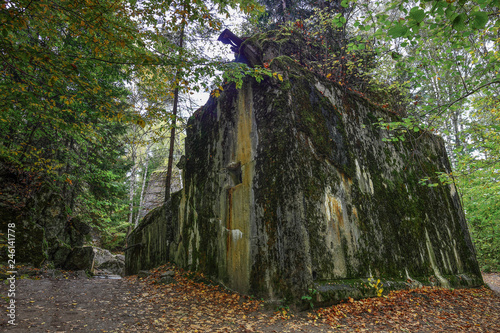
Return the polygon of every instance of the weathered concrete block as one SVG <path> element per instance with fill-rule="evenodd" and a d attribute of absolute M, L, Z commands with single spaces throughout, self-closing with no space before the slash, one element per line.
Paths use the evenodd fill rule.
<path fill-rule="evenodd" d="M 186 144 L 186 164 L 183 173 L 184 186 L 166 205 L 151 212 L 131 235 L 128 242 L 133 246 L 126 251 L 126 272 L 130 274 L 170 261 L 188 269 L 200 270 L 234 290 L 270 299 L 299 299 L 314 292 L 314 302 L 321 304 L 349 297 L 365 297 L 377 294 L 367 281 L 369 277 L 381 278 L 385 289 L 410 287 L 416 283 L 462 286 L 479 285 L 482 281 L 460 200 L 454 185 L 444 185 L 432 188 L 420 185 L 419 180 L 436 172 L 451 172 L 442 138 L 421 131 L 412 137 L 408 134 L 405 141 L 387 142 L 388 132 L 374 124 L 380 117 L 386 121 L 395 120 L 397 116 L 326 80 L 315 76 L 286 56 L 278 55 L 271 62 L 271 70 L 283 74 L 284 83 L 270 77 L 258 83 L 248 78 L 240 91 L 229 85 L 218 99 L 212 99 L 189 120 Z"/>
<path fill-rule="evenodd" d="M 140 213 L 140 219 L 144 218 L 149 212 L 158 207 L 163 205 L 165 197 L 166 177 L 166 171 L 156 171 L 151 174 L 145 193 L 143 202 L 143 206 Z M 182 187 L 181 181 L 180 170 L 174 167 L 172 171 L 171 189 L 171 193 L 179 191 Z"/>

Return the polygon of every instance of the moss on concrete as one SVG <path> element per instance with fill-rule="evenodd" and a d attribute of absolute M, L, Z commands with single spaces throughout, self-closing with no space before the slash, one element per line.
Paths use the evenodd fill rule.
<path fill-rule="evenodd" d="M 161 213 L 147 217 L 129 238 L 129 245 L 139 241 L 145 245 L 127 250 L 127 269 L 129 273 L 169 260 L 187 268 L 200 270 L 230 288 L 270 300 L 286 299 L 299 301 L 311 288 L 320 290 L 316 300 L 320 305 L 348 297 L 369 297 L 374 293 L 364 282 L 370 276 L 382 279 L 395 288 L 409 287 L 405 281 L 418 280 L 424 284 L 443 283 L 455 286 L 479 285 L 482 281 L 458 196 L 450 185 L 432 188 L 419 185 L 420 179 L 437 171 L 447 172 L 450 168 L 442 140 L 432 135 L 422 135 L 417 142 L 384 142 L 389 133 L 373 124 L 380 118 L 390 121 L 396 117 L 359 96 L 345 91 L 328 81 L 318 78 L 284 54 L 283 50 L 294 49 L 296 40 L 289 44 L 284 36 L 265 34 L 248 39 L 244 44 L 266 55 L 261 61 L 269 60 L 271 69 L 282 74 L 286 82 L 269 77 L 258 83 L 248 78 L 240 91 L 229 85 L 218 99 L 212 99 L 189 120 L 186 147 L 185 186 Z"/>

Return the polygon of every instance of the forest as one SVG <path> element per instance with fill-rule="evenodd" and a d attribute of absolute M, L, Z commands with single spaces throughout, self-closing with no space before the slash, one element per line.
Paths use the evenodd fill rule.
<path fill-rule="evenodd" d="M 243 77 L 281 77 L 264 66 L 252 68 L 234 62 L 229 51 L 221 53 L 217 37 L 226 27 L 241 37 L 275 29 L 302 35 L 314 48 L 317 59 L 303 63 L 308 69 L 340 85 L 343 89 L 358 92 L 380 106 L 400 115 L 401 121 L 375 123 L 391 132 L 390 140 L 404 140 L 403 133 L 433 132 L 444 138 L 453 170 L 451 174 L 435 174 L 421 180 L 421 185 L 433 187 L 454 182 L 459 190 L 481 269 L 500 272 L 500 0 L 432 0 L 428 1 L 390 0 L 233 0 L 76 0 L 1 0 L 0 5 L 0 101 L 0 213 L 19 212 L 26 221 L 35 221 L 41 209 L 50 203 L 57 206 L 62 223 L 85 223 L 101 247 L 120 253 L 126 246 L 126 236 L 140 221 L 145 189 L 152 174 L 165 171 L 169 185 L 173 167 L 183 155 L 186 121 L 200 105 L 199 96 L 216 98 L 228 83 L 241 84 Z M 6 240 L 6 230 L 0 230 Z"/>

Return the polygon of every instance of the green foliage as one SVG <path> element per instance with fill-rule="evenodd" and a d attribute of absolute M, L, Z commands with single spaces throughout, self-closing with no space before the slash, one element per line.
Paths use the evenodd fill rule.
<path fill-rule="evenodd" d="M 125 243 L 127 234 L 130 224 L 126 222 L 121 222 L 113 225 L 107 228 L 102 232 L 101 236 L 102 248 L 107 249 L 113 252 L 120 251 L 125 247 Z"/>
<path fill-rule="evenodd" d="M 415 135 L 420 132 L 420 128 L 418 122 L 414 117 L 410 116 L 405 118 L 400 121 L 386 122 L 383 118 L 379 118 L 377 123 L 372 124 L 388 131 L 386 131 L 388 138 L 382 138 L 382 141 L 406 141 L 405 137 L 409 137 L 415 139 Z"/>
<path fill-rule="evenodd" d="M 150 61 L 146 64 L 151 75 L 151 82 L 158 79 L 165 80 L 171 98 L 173 98 L 175 89 L 179 89 L 179 94 L 203 91 L 210 91 L 211 86 L 206 79 L 208 77 L 212 78 L 219 75 L 220 71 L 225 71 L 233 68 L 234 63 L 229 64 L 216 60 L 208 58 L 188 41 L 192 36 L 200 40 L 211 34 L 218 33 L 224 23 L 222 17 L 230 18 L 230 9 L 238 9 L 245 13 L 261 10 L 253 0 L 239 0 L 235 1 L 221 0 L 214 0 L 209 3 L 202 1 L 193 1 L 187 0 L 171 1 L 147 0 L 142 2 L 136 13 L 144 27 L 142 40 L 147 41 L 147 48 L 154 51 L 149 54 Z M 241 85 L 241 77 L 234 75 L 229 75 L 219 82 L 235 82 Z M 182 28 L 186 33 L 182 39 L 187 41 L 181 46 L 179 42 Z M 259 77 L 260 71 L 253 72 L 245 69 L 247 74 Z"/>
<path fill-rule="evenodd" d="M 307 295 L 302 296 L 301 299 L 308 302 L 311 309 L 315 308 L 314 307 L 313 298 L 318 292 L 316 289 L 310 288 L 309 290 L 309 294 Z"/>
<path fill-rule="evenodd" d="M 291 313 L 290 307 L 289 304 L 289 299 L 288 301 L 285 297 L 282 301 L 281 299 L 281 303 L 276 309 L 276 310 L 281 318 L 287 320 L 294 316 Z"/>
<path fill-rule="evenodd" d="M 345 90 L 350 90 L 368 98 L 374 103 L 398 113 L 404 113 L 404 104 L 407 92 L 407 87 L 403 85 L 396 85 L 391 82 L 384 82 L 369 74 L 377 67 L 376 58 L 378 49 L 369 31 L 370 27 L 361 23 L 359 7 L 355 2 L 333 0 L 319 3 L 312 1 L 291 1 L 296 7 L 290 7 L 288 2 L 271 4 L 266 1 L 261 1 L 267 8 L 267 15 L 274 16 L 273 23 L 257 25 L 261 29 L 276 28 L 278 22 L 282 35 L 289 35 L 290 40 L 298 38 L 307 42 L 306 48 L 302 47 L 292 56 L 298 63 L 336 83 L 340 84 Z M 287 7 L 285 11 L 280 10 L 283 6 Z M 397 56 L 396 51 L 392 55 Z"/>
<path fill-rule="evenodd" d="M 18 172 L 27 174 L 27 181 L 14 190 L 19 209 L 28 200 L 35 200 L 41 190 L 59 193 L 62 197 L 61 207 L 67 214 L 68 220 L 77 215 L 94 226 L 103 224 L 123 190 L 119 179 L 127 170 L 127 163 L 119 158 L 125 153 L 119 145 L 120 136 L 125 132 L 125 121 L 134 121 L 134 116 L 126 112 L 125 98 L 127 94 L 123 81 L 127 78 L 126 64 L 138 53 L 135 23 L 127 17 L 130 13 L 125 3 L 113 3 L 105 1 L 83 4 L 79 2 L 49 1 L 20 1 L 4 3 L 0 16 L 3 26 L 0 42 L 0 48 L 3 55 L 0 76 L 0 99 L 3 105 L 0 120 L 0 160 Z"/>
<path fill-rule="evenodd" d="M 489 168 L 476 171 L 473 175 L 460 178 L 460 184 L 463 194 L 463 199 L 468 221 L 475 245 L 481 269 L 485 271 L 500 271 L 500 236 L 500 205 L 500 185 L 498 181 L 499 173 L 498 169 L 492 172 Z"/>
<path fill-rule="evenodd" d="M 256 8 L 251 0 L 236 1 L 214 0 L 210 9 L 204 1 L 84 1 L 42 0 L 38 1 L 16 0 L 0 2 L 0 51 L 3 55 L 0 62 L 0 167 L 15 178 L 0 194 L 0 203 L 35 216 L 38 212 L 22 208 L 31 207 L 36 210 L 44 193 L 55 193 L 62 199 L 58 204 L 68 221 L 77 216 L 96 230 L 105 234 L 105 241 L 112 247 L 123 239 L 127 214 L 126 204 L 127 176 L 132 164 L 127 157 L 127 144 L 124 138 L 128 128 L 134 126 L 143 127 L 157 120 L 170 121 L 169 113 L 164 110 L 169 93 L 154 96 L 151 89 L 141 90 L 150 103 L 145 113 L 141 114 L 130 98 L 129 81 L 140 72 L 146 83 L 153 82 L 159 69 L 165 72 L 183 72 L 182 77 L 162 76 L 166 84 L 154 88 L 170 91 L 177 88 L 188 92 L 200 86 L 194 80 L 215 71 L 217 64 L 199 56 L 194 52 L 181 58 L 175 38 L 181 22 L 216 29 L 221 25 L 214 13 L 228 15 L 228 9 L 239 6 L 247 12 Z M 172 38 L 165 38 L 165 34 L 172 34 Z"/>
<path fill-rule="evenodd" d="M 500 133 L 499 129 L 500 123 L 500 110 L 498 106 L 499 97 L 497 93 L 486 96 L 481 96 L 474 100 L 475 111 L 470 116 L 472 120 L 464 133 L 467 138 L 467 144 L 455 153 L 458 157 L 456 169 L 459 173 L 458 182 L 461 191 L 466 214 L 475 244 L 479 261 L 482 269 L 488 271 L 500 271 L 500 220 Z"/>

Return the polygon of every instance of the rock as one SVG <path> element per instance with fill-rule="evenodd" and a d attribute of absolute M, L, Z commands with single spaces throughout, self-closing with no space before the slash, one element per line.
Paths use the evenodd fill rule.
<path fill-rule="evenodd" d="M 83 270 L 78 270 L 80 271 L 76 271 L 75 274 L 76 277 L 82 279 L 86 279 L 88 278 L 87 273 Z"/>
<path fill-rule="evenodd" d="M 152 273 L 148 271 L 142 270 L 138 272 L 137 275 L 138 278 L 144 278 L 152 275 Z"/>
<path fill-rule="evenodd" d="M 110 260 L 103 263 L 99 266 L 99 269 L 103 269 L 108 271 L 112 273 L 111 274 L 123 276 L 124 274 L 124 269 L 125 265 L 124 261 L 123 261 L 116 259 L 112 259 L 114 260 Z"/>
<path fill-rule="evenodd" d="M 23 245 L 18 253 L 16 251 L 16 262 L 30 264 L 36 267 L 40 267 L 43 262 L 47 260 L 48 243 L 45 240 L 45 231 L 42 226 L 30 222 L 24 221 L 18 224 L 19 227 L 16 233 L 17 243 L 23 244 Z"/>
<path fill-rule="evenodd" d="M 159 281 L 160 284 L 171 284 L 176 282 L 173 277 L 169 276 L 164 276 L 166 277 L 161 277 Z"/>
<path fill-rule="evenodd" d="M 171 277 L 175 276 L 175 272 L 170 270 L 171 271 L 166 271 L 166 272 L 161 274 L 160 277 Z"/>
<path fill-rule="evenodd" d="M 26 217 L 22 214 L 27 212 L 3 206 L 1 201 L 0 204 L 0 229 L 7 236 L 7 229 L 15 230 L 16 244 L 22 244 L 22 246 L 17 246 L 15 256 L 16 264 L 29 264 L 39 268 L 47 258 L 47 244 L 45 241 L 45 231 L 43 227 L 25 218 Z M 4 180 L 2 176 L 2 165 L 0 162 L 0 184 L 2 184 L 2 191 L 6 191 Z M 7 227 L 10 225 L 15 225 L 15 229 Z M 1 192 L 0 194 L 0 201 L 1 199 Z"/>
<path fill-rule="evenodd" d="M 66 221 L 66 216 L 62 218 L 56 202 L 61 201 L 59 196 L 55 195 L 49 196 L 43 196 L 39 199 L 42 203 L 46 199 L 45 206 L 39 202 L 36 208 L 25 210 L 31 212 L 35 212 L 33 216 L 29 216 L 24 212 L 17 212 L 16 223 L 16 227 L 17 243 L 23 244 L 16 253 L 16 261 L 20 263 L 30 264 L 36 267 L 40 267 L 42 263 L 48 260 L 52 262 L 55 267 L 63 268 L 73 247 L 81 247 L 84 242 L 84 236 L 90 230 L 87 225 L 75 219 L 69 222 Z M 0 207 L 0 216 L 4 215 Z"/>
<path fill-rule="evenodd" d="M 99 270 L 106 270 L 111 274 L 123 276 L 124 274 L 124 268 L 125 264 L 124 263 L 125 259 L 124 255 L 119 254 L 113 255 L 110 251 L 96 247 L 94 247 L 95 259 L 94 269 Z"/>
<path fill-rule="evenodd" d="M 115 256 L 108 250 L 96 247 L 93 247 L 95 255 L 95 268 L 99 268 L 102 264 L 108 261 L 111 261 L 115 259 Z"/>
<path fill-rule="evenodd" d="M 102 275 L 100 276 L 106 275 L 110 275 L 114 274 L 110 271 L 106 269 L 97 269 L 99 270 L 95 270 L 95 274 L 98 275 Z"/>
<path fill-rule="evenodd" d="M 159 283 L 164 284 L 169 284 L 177 282 L 174 280 L 175 272 L 170 270 L 171 271 L 167 271 L 161 274 L 160 277 Z"/>
<path fill-rule="evenodd" d="M 72 218 L 67 224 L 67 232 L 70 239 L 66 242 L 73 247 L 82 247 L 84 244 L 85 236 L 90 233 L 92 229 L 88 225 L 77 218 Z"/>
<path fill-rule="evenodd" d="M 72 250 L 68 257 L 64 266 L 65 269 L 72 270 L 83 270 L 92 271 L 94 266 L 94 257 L 95 255 L 92 247 L 88 246 L 86 247 L 78 247 Z"/>
<path fill-rule="evenodd" d="M 72 251 L 70 247 L 68 246 L 59 246 L 51 256 L 53 262 L 55 267 L 65 267 L 69 256 Z"/>
<path fill-rule="evenodd" d="M 68 249 L 72 250 L 78 248 L 83 248 L 85 237 L 91 230 L 89 226 L 77 218 L 68 219 L 66 212 L 65 201 L 60 194 L 53 192 L 49 189 L 45 190 L 40 190 L 41 195 L 36 201 L 32 210 L 34 214 L 26 218 L 42 228 L 44 232 L 44 238 L 42 243 L 46 246 L 47 257 L 48 261 L 52 261 L 55 267 L 62 268 L 66 268 L 66 261 L 70 259 L 64 255 L 68 254 Z"/>
<path fill-rule="evenodd" d="M 56 269 L 51 269 L 47 270 L 47 275 L 50 277 L 55 278 L 59 278 L 63 276 L 63 274 L 60 270 Z"/>
<path fill-rule="evenodd" d="M 84 246 L 85 237 L 90 231 L 90 227 L 77 218 L 69 220 L 66 212 L 70 208 L 65 206 L 67 200 L 47 185 L 43 185 L 29 196 L 24 197 L 22 202 L 16 203 L 24 208 L 20 209 L 0 202 L 0 229 L 7 231 L 7 225 L 14 223 L 16 231 L 16 243 L 23 245 L 16 248 L 16 263 L 30 264 L 39 268 L 43 263 L 52 262 L 54 266 L 60 268 L 64 267 L 72 248 Z M 0 195 L 0 201 L 5 197 L 19 190 L 18 184 L 24 183 L 23 177 L 28 175 L 18 172 L 14 172 L 15 168 L 8 162 L 0 158 L 0 184 L 2 184 L 2 195 Z"/>

